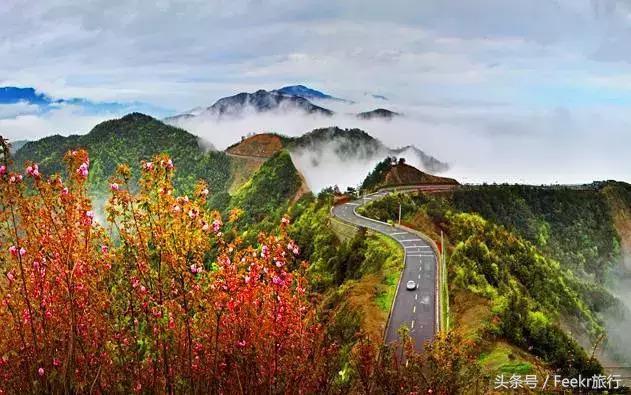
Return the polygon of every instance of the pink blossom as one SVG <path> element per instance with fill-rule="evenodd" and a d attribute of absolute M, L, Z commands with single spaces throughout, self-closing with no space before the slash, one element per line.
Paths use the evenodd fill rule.
<path fill-rule="evenodd" d="M 88 176 L 88 172 L 89 164 L 85 162 L 80 165 L 81 166 L 77 169 L 76 173 L 82 177 L 86 177 Z"/>
<path fill-rule="evenodd" d="M 282 218 L 281 223 L 285 225 L 288 225 L 290 222 L 289 218 L 285 216 L 285 217 Z"/>
<path fill-rule="evenodd" d="M 145 162 L 143 166 L 144 170 L 149 171 L 151 171 L 153 168 L 153 163 L 151 162 Z"/>
<path fill-rule="evenodd" d="M 40 367 L 38 370 L 39 377 L 40 376 L 44 376 L 45 372 L 44 368 Z"/>
<path fill-rule="evenodd" d="M 202 231 L 207 232 L 209 229 L 209 225 L 207 223 L 203 222 Z"/>
<path fill-rule="evenodd" d="M 37 178 L 40 176 L 39 169 L 38 165 L 36 164 L 27 167 L 26 170 L 27 175 Z"/>
<path fill-rule="evenodd" d="M 279 266 L 279 268 L 283 266 L 283 262 L 279 261 L 276 261 L 275 263 L 278 268 Z"/>
<path fill-rule="evenodd" d="M 15 279 L 14 275 L 12 271 L 10 271 L 7 273 L 7 277 L 10 282 L 14 281 Z"/>
<path fill-rule="evenodd" d="M 261 251 L 261 257 L 263 258 L 267 258 L 269 255 L 269 248 L 265 245 L 263 245 Z"/>
<path fill-rule="evenodd" d="M 245 340 L 242 340 L 238 341 L 238 346 L 241 347 L 245 347 L 246 343 L 246 341 Z"/>
<path fill-rule="evenodd" d="M 213 222 L 213 230 L 214 232 L 218 232 L 222 224 L 222 222 L 220 220 L 216 219 Z"/>
<path fill-rule="evenodd" d="M 20 247 L 19 253 L 21 257 L 25 256 L 27 251 L 26 250 L 23 246 L 21 249 Z"/>
<path fill-rule="evenodd" d="M 101 251 L 103 254 L 107 254 L 109 251 L 108 247 L 106 245 L 102 245 L 101 247 Z"/>
<path fill-rule="evenodd" d="M 64 187 L 61 192 L 62 195 L 68 195 L 69 193 L 69 189 L 66 187 Z"/>
<path fill-rule="evenodd" d="M 179 205 L 174 205 L 172 209 L 173 212 L 178 213 L 182 210 L 181 209 Z"/>
<path fill-rule="evenodd" d="M 120 188 L 118 184 L 117 183 L 113 183 L 111 184 L 110 185 L 110 189 L 113 191 L 119 191 L 119 187 Z"/>
<path fill-rule="evenodd" d="M 132 288 L 137 288 L 140 284 L 140 280 L 139 282 L 138 278 L 134 277 L 132 279 Z"/>
<path fill-rule="evenodd" d="M 91 225 L 93 221 L 94 216 L 94 212 L 92 211 L 86 211 L 85 216 L 86 217 L 85 222 L 86 225 Z"/>
<path fill-rule="evenodd" d="M 189 217 L 192 219 L 194 219 L 197 215 L 198 214 L 196 210 L 190 210 L 188 213 Z"/>
<path fill-rule="evenodd" d="M 278 285 L 284 285 L 284 281 L 279 277 L 278 276 L 274 276 L 272 279 L 273 284 Z"/>
<path fill-rule="evenodd" d="M 57 358 L 54 358 L 53 361 L 53 366 L 57 367 L 61 365 L 61 361 Z"/>
<path fill-rule="evenodd" d="M 207 196 L 209 194 L 209 190 L 206 188 L 204 189 L 199 193 L 203 196 Z"/>
<path fill-rule="evenodd" d="M 16 246 L 10 246 L 8 251 L 9 251 L 10 254 L 17 257 L 18 250 Z"/>
<path fill-rule="evenodd" d="M 1 165 L 0 168 L 0 176 L 2 176 L 6 174 L 6 167 L 5 165 Z"/>
<path fill-rule="evenodd" d="M 173 163 L 171 159 L 168 159 L 165 164 L 166 165 L 164 165 L 166 169 L 173 169 Z"/>

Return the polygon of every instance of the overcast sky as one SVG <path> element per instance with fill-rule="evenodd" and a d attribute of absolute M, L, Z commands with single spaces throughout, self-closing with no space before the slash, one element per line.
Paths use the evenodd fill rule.
<path fill-rule="evenodd" d="M 407 124 L 406 133 L 374 132 L 391 144 L 415 143 L 441 159 L 460 164 L 461 174 L 502 180 L 502 173 L 537 169 L 523 179 L 531 181 L 578 181 L 588 178 L 630 179 L 631 113 L 631 9 L 629 1 L 613 0 L 443 0 L 247 1 L 243 0 L 155 1 L 28 1 L 1 0 L 0 9 L 0 86 L 30 86 L 57 98 L 82 98 L 96 102 L 147 103 L 159 116 L 180 112 L 238 92 L 302 83 L 334 95 L 361 101 L 365 93 L 386 95 L 391 101 L 384 105 L 407 112 L 418 127 Z M 68 105 L 44 114 L 25 111 L 24 104 L 0 105 L 0 132 L 13 138 L 33 138 L 50 133 L 87 132 L 97 122 L 113 114 L 85 113 Z"/>

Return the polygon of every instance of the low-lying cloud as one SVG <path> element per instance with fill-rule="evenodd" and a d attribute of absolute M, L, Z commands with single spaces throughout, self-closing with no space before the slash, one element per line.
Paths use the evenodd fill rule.
<path fill-rule="evenodd" d="M 553 110 L 528 110 L 509 105 L 481 103 L 429 103 L 413 106 L 398 105 L 388 102 L 379 104 L 405 115 L 391 120 L 359 120 L 353 114 L 375 108 L 362 103 L 349 104 L 330 102 L 327 106 L 337 111 L 335 116 L 329 117 L 283 112 L 258 113 L 234 120 L 191 119 L 180 122 L 181 126 L 210 142 L 218 149 L 224 149 L 249 133 L 274 132 L 290 136 L 298 136 L 317 128 L 333 126 L 344 128 L 360 128 L 392 148 L 415 145 L 426 153 L 450 165 L 450 169 L 442 174 L 466 183 L 514 183 L 547 184 L 559 183 L 572 184 L 608 179 L 631 181 L 631 163 L 627 159 L 627 147 L 631 146 L 630 122 L 626 113 L 615 108 L 598 108 L 587 111 L 568 108 L 557 108 Z M 319 186 L 336 184 L 342 187 L 359 184 L 380 158 L 363 162 L 346 163 L 338 161 L 327 151 L 321 157 L 321 174 L 306 176 L 316 190 Z M 303 155 L 296 157 L 298 166 L 306 167 Z"/>

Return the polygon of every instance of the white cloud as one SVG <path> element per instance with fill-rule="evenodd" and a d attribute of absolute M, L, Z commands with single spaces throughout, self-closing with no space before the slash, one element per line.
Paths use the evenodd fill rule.
<path fill-rule="evenodd" d="M 35 113 L 15 116 L 11 118 L 0 119 L 0 134 L 12 141 L 25 139 L 30 140 L 38 138 L 42 136 L 56 134 L 64 135 L 77 134 L 83 134 L 89 132 L 97 123 L 122 115 L 112 113 L 93 115 L 86 114 L 81 107 L 64 105 L 42 114 Z"/>
<path fill-rule="evenodd" d="M 36 114 L 40 111 L 40 107 L 36 105 L 30 104 L 26 102 L 17 102 L 19 103 L 4 104 L 0 104 L 0 119 L 7 118 L 12 118 L 21 115 L 32 114 Z"/>

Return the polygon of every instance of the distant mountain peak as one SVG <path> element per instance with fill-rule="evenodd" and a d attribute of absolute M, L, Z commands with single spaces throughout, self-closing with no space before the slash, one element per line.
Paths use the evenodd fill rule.
<path fill-rule="evenodd" d="M 293 96 L 297 96 L 302 97 L 309 100 L 325 100 L 342 101 L 346 101 L 346 100 L 334 97 L 330 95 L 325 93 L 308 87 L 304 85 L 293 85 L 289 86 L 286 86 L 276 90 L 276 92 L 287 95 Z"/>
<path fill-rule="evenodd" d="M 401 116 L 401 114 L 384 108 L 378 108 L 373 110 L 365 112 L 358 113 L 357 116 L 358 118 L 367 120 L 374 119 L 391 119 L 395 117 Z"/>
<path fill-rule="evenodd" d="M 310 114 L 329 116 L 333 115 L 333 111 L 327 109 L 314 104 L 304 97 L 286 94 L 276 91 L 268 91 L 260 89 L 252 93 L 242 92 L 232 96 L 222 98 L 216 101 L 212 106 L 208 107 L 202 111 L 190 111 L 186 113 L 165 119 L 168 122 L 176 122 L 182 120 L 194 118 L 199 116 L 203 117 L 226 118 L 237 117 L 249 112 L 262 113 L 260 112 L 276 111 L 285 112 L 298 111 Z"/>

